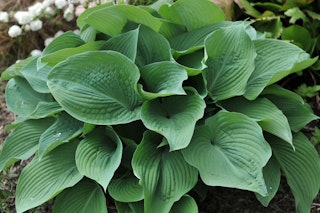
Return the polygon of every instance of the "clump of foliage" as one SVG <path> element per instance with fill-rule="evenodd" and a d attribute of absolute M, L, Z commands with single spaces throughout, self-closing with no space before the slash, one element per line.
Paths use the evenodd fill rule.
<path fill-rule="evenodd" d="M 317 60 L 300 48 L 285 41 L 267 38 L 256 30 L 247 22 L 227 22 L 222 10 L 210 1 L 180 0 L 176 2 L 166 0 L 157 2 L 149 6 L 141 6 L 104 4 L 87 10 L 76 20 L 82 33 L 66 32 L 50 43 L 39 56 L 28 58 L 8 68 L 0 77 L 4 80 L 9 80 L 6 90 L 6 100 L 9 109 L 20 117 L 6 129 L 15 129 L 7 138 L 0 156 L 0 171 L 21 159 L 27 159 L 35 154 L 31 163 L 23 169 L 18 181 L 16 196 L 16 208 L 18 213 L 26 211 L 54 198 L 53 212 L 107 212 L 105 193 L 113 199 L 118 212 L 197 212 L 196 200 L 190 196 L 190 191 L 203 194 L 204 188 L 214 186 L 229 187 L 252 191 L 263 205 L 267 206 L 278 190 L 282 170 L 295 197 L 297 212 L 307 212 L 320 187 L 320 164 L 316 150 L 300 131 L 306 124 L 317 118 L 300 96 L 274 84 L 285 77 L 310 66 Z"/>

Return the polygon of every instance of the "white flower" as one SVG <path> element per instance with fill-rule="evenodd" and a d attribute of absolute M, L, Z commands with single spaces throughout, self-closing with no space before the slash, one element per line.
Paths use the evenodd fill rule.
<path fill-rule="evenodd" d="M 38 19 L 37 20 L 30 22 L 30 29 L 33 31 L 37 31 L 41 29 L 42 27 L 42 21 Z"/>
<path fill-rule="evenodd" d="M 45 14 L 52 16 L 54 16 L 56 13 L 54 9 L 51 7 L 49 6 L 45 8 Z"/>
<path fill-rule="evenodd" d="M 63 17 L 68 21 L 70 21 L 74 19 L 74 13 L 73 15 L 74 9 L 74 8 L 73 4 L 70 4 L 64 11 Z"/>
<path fill-rule="evenodd" d="M 91 2 L 88 4 L 88 8 L 91 8 L 97 6 L 96 2 Z"/>
<path fill-rule="evenodd" d="M 35 49 L 31 51 L 30 55 L 32 56 L 36 56 L 41 55 L 42 51 L 38 50 L 39 49 Z"/>
<path fill-rule="evenodd" d="M 55 0 L 44 0 L 42 3 L 42 7 L 45 8 L 55 3 Z"/>
<path fill-rule="evenodd" d="M 65 0 L 55 0 L 55 4 L 58 9 L 61 9 L 67 5 L 67 1 Z"/>
<path fill-rule="evenodd" d="M 22 30 L 18 25 L 14 25 L 10 27 L 8 33 L 9 36 L 13 38 L 17 37 L 17 36 L 21 35 L 22 31 Z"/>
<path fill-rule="evenodd" d="M 32 6 L 29 6 L 28 9 L 29 13 L 34 17 L 36 17 L 40 15 L 41 15 L 42 11 L 43 11 L 43 7 L 42 3 L 38 2 Z"/>
<path fill-rule="evenodd" d="M 77 17 L 81 15 L 85 10 L 85 7 L 82 5 L 78 5 L 75 10 L 75 14 Z"/>
<path fill-rule="evenodd" d="M 55 39 L 51 37 L 46 39 L 45 38 L 44 45 L 47 46 Z"/>
<path fill-rule="evenodd" d="M 28 11 L 19 11 L 15 13 L 14 17 L 20 25 L 22 25 L 30 23 L 33 17 L 32 16 Z"/>
<path fill-rule="evenodd" d="M 77 29 L 73 30 L 74 33 L 79 35 L 81 32 L 79 29 Z"/>
<path fill-rule="evenodd" d="M 22 27 L 24 31 L 30 31 L 31 30 L 30 25 L 31 24 L 27 24 Z"/>
<path fill-rule="evenodd" d="M 55 33 L 54 38 L 55 38 L 63 34 L 64 32 L 61 30 L 59 30 L 59 31 Z"/>
<path fill-rule="evenodd" d="M 0 11 L 0 22 L 4 22 L 5 23 L 9 22 L 9 16 L 8 12 L 2 11 Z"/>

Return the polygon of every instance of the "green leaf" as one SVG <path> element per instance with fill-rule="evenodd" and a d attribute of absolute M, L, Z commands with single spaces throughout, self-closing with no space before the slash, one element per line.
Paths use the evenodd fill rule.
<path fill-rule="evenodd" d="M 159 14 L 171 21 L 178 24 L 185 25 L 189 31 L 206 26 L 219 22 L 225 21 L 225 15 L 222 9 L 218 7 L 218 6 L 207 0 L 200 1 L 188 0 L 180 0 L 170 5 L 166 4 L 162 5 L 159 9 Z"/>
<path fill-rule="evenodd" d="M 18 77 L 10 80 L 7 84 L 5 96 L 8 109 L 22 118 L 28 119 L 35 118 L 33 119 L 43 118 L 49 115 L 61 110 L 61 107 L 55 102 L 50 94 L 42 94 L 34 91 L 25 79 Z"/>
<path fill-rule="evenodd" d="M 220 29 L 215 31 L 205 39 L 205 50 L 206 52 L 205 63 L 208 67 L 205 71 L 205 75 L 207 82 L 207 89 L 214 100 L 221 100 L 244 94 L 248 80 L 254 69 L 254 61 L 256 54 L 253 43 L 247 33 L 246 34 L 244 23 Z"/>
<path fill-rule="evenodd" d="M 297 132 L 302 129 L 305 125 L 314 120 L 319 118 L 318 116 L 314 115 L 312 110 L 310 106 L 306 103 L 304 101 L 299 95 L 293 92 L 276 85 L 271 85 L 264 90 L 262 94 L 276 105 L 283 113 L 287 118 L 290 126 L 293 131 Z"/>
<path fill-rule="evenodd" d="M 101 48 L 103 50 L 113 50 L 118 52 L 121 53 L 129 58 L 133 61 L 135 61 L 137 52 L 138 39 L 139 33 L 139 28 L 136 29 L 116 36 L 115 36 L 109 39 Z"/>
<path fill-rule="evenodd" d="M 96 41 L 88 43 L 77 47 L 65 48 L 46 55 L 47 56 L 45 56 L 41 58 L 41 62 L 46 63 L 51 66 L 54 66 L 60 62 L 65 60 L 70 56 L 85 52 L 99 50 L 104 42 L 106 41 Z"/>
<path fill-rule="evenodd" d="M 16 207 L 17 213 L 21 213 L 27 210 L 35 207 L 47 201 L 64 189 L 72 186 L 81 180 L 83 176 L 78 172 L 75 162 L 75 151 L 79 141 L 75 141 L 60 146 L 45 156 L 40 161 L 36 158 L 23 169 L 18 181 L 16 195 Z"/>
<path fill-rule="evenodd" d="M 266 131 L 279 137 L 287 142 L 292 145 L 292 135 L 289 123 L 285 115 L 272 102 L 265 98 L 259 98 L 252 101 L 247 100 L 239 97 L 240 98 L 235 98 L 226 100 L 221 102 L 222 107 L 230 111 L 238 112 L 244 114 L 253 119 L 260 125 L 262 129 Z"/>
<path fill-rule="evenodd" d="M 49 89 L 46 83 L 47 79 L 47 76 L 52 67 L 48 66 L 43 66 L 42 68 L 38 69 L 37 68 L 37 64 L 38 58 L 34 58 L 31 62 L 24 67 L 22 68 L 21 72 L 32 88 L 36 91 L 40 93 L 50 93 Z"/>
<path fill-rule="evenodd" d="M 40 159 L 47 153 L 49 152 L 58 146 L 64 143 L 68 142 L 74 138 L 80 135 L 82 132 L 83 123 L 73 118 L 67 114 L 66 113 L 62 113 L 58 118 L 55 123 L 50 126 L 41 136 L 39 141 L 38 154 Z"/>
<path fill-rule="evenodd" d="M 143 81 L 144 85 L 143 85 L 139 85 L 140 91 L 141 96 L 147 99 L 151 99 L 159 97 L 163 97 L 173 95 L 185 95 L 186 93 L 182 87 L 183 81 L 188 78 L 186 70 L 182 67 L 175 63 L 171 62 L 163 61 L 165 62 L 159 62 L 153 63 L 143 67 L 140 71 L 141 77 Z M 147 88 L 142 87 L 144 86 Z"/>
<path fill-rule="evenodd" d="M 139 179 L 137 179 L 134 175 L 130 173 L 131 174 L 126 174 L 118 178 L 111 180 L 110 183 L 108 187 L 108 192 L 113 199 L 120 202 L 127 202 L 125 203 L 131 202 L 135 202 L 143 200 L 144 196 L 142 187 L 139 183 Z"/>
<path fill-rule="evenodd" d="M 253 25 L 257 31 L 264 33 L 267 37 L 274 38 L 278 38 L 280 37 L 283 30 L 283 24 L 280 16 L 276 16 L 272 15 L 272 17 L 270 17 L 266 16 L 254 21 Z"/>
<path fill-rule="evenodd" d="M 280 167 L 277 161 L 274 157 L 271 157 L 269 161 L 265 167 L 263 168 L 263 172 L 264 178 L 268 193 L 268 195 L 264 197 L 257 193 L 255 193 L 255 194 L 257 198 L 263 206 L 267 207 L 269 204 L 269 203 L 273 198 L 276 194 L 278 190 L 280 184 L 280 180 L 281 176 Z"/>
<path fill-rule="evenodd" d="M 314 41 L 309 31 L 305 28 L 299 25 L 290 25 L 290 26 L 286 28 L 283 30 L 281 38 L 284 40 L 288 40 L 293 42 L 296 45 L 308 52 L 312 49 L 314 45 Z"/>
<path fill-rule="evenodd" d="M 175 203 L 170 211 L 170 213 L 197 213 L 199 212 L 198 207 L 195 201 L 192 197 L 188 195 L 184 195 L 180 200 Z"/>
<path fill-rule="evenodd" d="M 66 189 L 59 194 L 55 200 L 53 209 L 53 213 L 86 213 L 90 212 L 99 213 L 107 213 L 106 200 L 104 193 L 100 186 L 90 179 L 85 178 L 74 186 L 70 188 Z"/>
<path fill-rule="evenodd" d="M 194 76 L 200 74 L 206 67 L 206 66 L 203 62 L 204 55 L 204 51 L 205 50 L 201 49 L 194 52 L 184 55 L 183 55 L 177 59 L 177 62 L 182 65 L 186 70 L 188 74 L 188 76 Z"/>
<path fill-rule="evenodd" d="M 145 126 L 149 129 L 159 133 L 163 135 L 168 141 L 171 151 L 181 149 L 187 147 L 192 137 L 197 120 L 203 117 L 204 112 L 205 104 L 204 100 L 194 91 L 188 91 L 188 95 L 184 96 L 172 96 L 164 98 L 159 99 L 155 99 L 145 102 L 142 107 L 141 118 Z"/>
<path fill-rule="evenodd" d="M 289 9 L 283 13 L 286 14 L 284 15 L 291 17 L 289 21 L 289 23 L 294 24 L 295 24 L 297 20 L 301 19 L 304 22 L 308 21 L 308 20 L 305 14 L 301 11 L 299 7 L 296 7 Z"/>
<path fill-rule="evenodd" d="M 131 203 L 124 203 L 116 201 L 115 202 L 115 203 L 118 213 L 140 213 L 144 212 L 144 208 L 143 201 Z"/>
<path fill-rule="evenodd" d="M 5 139 L 2 150 L 0 156 L 0 171 L 7 167 L 11 165 L 20 159 L 22 160 L 26 160 L 32 156 L 36 152 L 38 147 L 38 143 L 41 135 L 52 123 L 53 119 L 46 118 L 46 119 L 33 120 L 29 120 L 22 123 Z"/>
<path fill-rule="evenodd" d="M 162 24 L 161 20 L 153 16 L 145 10 L 141 8 L 130 5 L 116 5 L 112 6 L 99 9 L 94 11 L 87 15 L 85 22 L 92 26 L 98 31 L 102 32 L 110 36 L 114 36 L 120 34 L 122 30 L 128 21 L 144 25 L 148 27 L 157 32 L 158 32 Z M 107 22 L 100 20 L 108 20 Z"/>
<path fill-rule="evenodd" d="M 172 56 L 171 55 L 171 48 L 169 43 L 165 37 L 149 28 L 144 26 L 140 26 L 139 31 L 138 46 L 137 53 L 135 62 L 139 68 L 149 64 L 156 62 L 165 61 L 170 61 Z"/>
<path fill-rule="evenodd" d="M 169 212 L 174 202 L 179 200 L 184 194 L 194 187 L 197 181 L 197 170 L 185 162 L 182 155 L 179 151 L 171 152 L 165 147 L 157 148 L 157 146 L 161 143 L 163 138 L 159 135 L 150 131 L 146 131 L 142 140 L 133 156 L 132 164 L 134 173 L 139 179 L 144 191 L 144 212 L 147 213 Z"/>
<path fill-rule="evenodd" d="M 97 32 L 92 26 L 86 25 L 86 28 L 83 28 L 80 33 L 80 38 L 86 42 L 86 43 L 93 42 L 96 40 L 96 36 Z"/>
<path fill-rule="evenodd" d="M 22 73 L 21 75 L 21 70 L 28 64 L 37 57 L 29 57 L 27 58 L 19 61 L 12 65 L 7 68 L 5 69 L 7 70 L 2 71 L 0 80 L 9 80 L 14 77 L 21 76 L 19 77 L 23 77 Z"/>
<path fill-rule="evenodd" d="M 295 148 L 295 152 L 291 146 L 278 139 L 275 138 L 271 140 L 268 140 L 271 144 L 274 155 L 280 165 L 281 168 L 284 173 L 288 183 L 291 189 L 295 199 L 297 213 L 309 212 L 313 200 L 319 192 L 320 186 L 320 163 L 318 154 L 314 147 L 302 133 L 297 133 L 299 134 L 294 135 L 293 142 Z"/>
<path fill-rule="evenodd" d="M 106 190 L 107 187 L 116 170 L 119 166 L 121 161 L 122 153 L 122 144 L 119 137 L 116 134 L 111 127 L 100 127 L 102 128 L 97 128 L 87 135 L 86 138 L 81 141 L 77 149 L 75 158 L 76 160 L 76 164 L 81 174 L 82 174 L 96 181 Z"/>
<path fill-rule="evenodd" d="M 189 164 L 197 168 L 204 183 L 210 186 L 219 186 L 237 188 L 256 192 L 264 196 L 268 194 L 263 177 L 262 169 L 266 164 L 271 156 L 271 149 L 269 145 L 264 139 L 262 131 L 260 127 L 255 121 L 244 115 L 239 113 L 221 111 L 207 119 L 205 125 L 196 128 L 194 135 L 188 147 L 182 150 L 184 157 Z"/>
<path fill-rule="evenodd" d="M 140 118 L 140 98 L 136 90 L 136 86 L 140 75 L 138 69 L 131 60 L 119 53 L 112 51 L 92 51 L 73 56 L 55 66 L 48 77 L 48 85 L 54 97 L 65 110 L 72 116 L 81 121 L 94 124 L 98 124 L 111 125 L 131 122 Z"/>
<path fill-rule="evenodd" d="M 274 83 L 276 80 L 280 80 L 281 78 L 286 76 L 292 72 L 290 71 L 298 71 L 294 69 L 299 63 L 303 69 L 311 65 L 315 61 L 311 59 L 308 54 L 298 47 L 289 43 L 283 41 L 272 39 L 265 39 L 263 40 L 257 40 L 253 41 L 258 55 L 257 56 L 255 62 L 255 68 L 252 74 L 249 79 L 248 84 L 245 95 L 246 98 L 252 100 L 256 98 L 268 84 Z"/>

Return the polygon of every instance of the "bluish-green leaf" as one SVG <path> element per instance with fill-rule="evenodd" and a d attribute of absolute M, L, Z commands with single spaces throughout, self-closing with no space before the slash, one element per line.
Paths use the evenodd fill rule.
<path fill-rule="evenodd" d="M 304 51 L 296 46 L 291 44 L 287 42 L 282 41 L 273 39 L 264 39 L 262 40 L 257 40 L 253 41 L 256 50 L 258 54 L 255 61 L 255 66 L 254 71 L 250 77 L 248 81 L 248 85 L 245 94 L 245 98 L 252 100 L 256 98 L 262 91 L 266 86 L 282 78 L 291 73 L 291 70 L 297 71 L 301 68 L 301 70 L 309 66 L 315 62 L 315 60 L 310 58 Z M 294 69 L 299 63 L 301 67 L 298 70 Z"/>
<path fill-rule="evenodd" d="M 49 89 L 46 83 L 48 74 L 52 67 L 50 66 L 43 66 L 42 68 L 38 69 L 37 68 L 37 64 L 38 58 L 34 58 L 31 62 L 24 67 L 22 68 L 21 72 L 32 88 L 36 91 L 40 93 L 50 93 Z"/>
<path fill-rule="evenodd" d="M 232 111 L 242 113 L 257 121 L 263 130 L 275 135 L 279 137 L 287 142 L 292 145 L 292 135 L 291 131 L 290 126 L 286 117 L 281 110 L 276 107 L 272 102 L 265 98 L 259 98 L 252 101 L 247 100 L 239 97 L 240 98 L 235 98 L 226 100 L 221 102 L 222 107 L 223 107 L 229 111 Z"/>
<path fill-rule="evenodd" d="M 189 31 L 206 26 L 219 22 L 225 21 L 225 15 L 222 9 L 220 8 L 212 2 L 208 0 L 195 1 L 193 0 L 179 0 L 171 5 L 165 4 L 160 7 L 159 10 L 160 15 L 173 22 L 178 24 L 185 25 Z"/>
<path fill-rule="evenodd" d="M 196 128 L 194 135 L 188 147 L 182 150 L 184 157 L 189 164 L 197 168 L 204 183 L 210 186 L 220 186 L 236 188 L 253 191 L 265 196 L 267 192 L 266 186 L 263 177 L 262 168 L 266 165 L 271 155 L 271 149 L 269 145 L 265 140 L 261 128 L 255 121 L 244 115 L 239 113 L 221 111 L 207 119 L 205 125 Z"/>
<path fill-rule="evenodd" d="M 52 96 L 49 94 L 44 94 L 34 91 L 25 79 L 18 77 L 10 80 L 7 84 L 5 96 L 6 96 L 6 101 L 8 109 L 22 118 L 28 119 L 35 118 L 33 119 L 43 118 L 56 112 L 61 111 L 61 108 L 57 102 L 54 102 Z"/>
<path fill-rule="evenodd" d="M 302 133 L 297 133 L 299 134 L 294 135 L 293 142 L 295 148 L 295 152 L 290 145 L 276 138 L 268 140 L 271 144 L 272 149 L 275 157 L 280 165 L 281 168 L 284 173 L 288 183 L 294 196 L 296 205 L 296 212 L 299 213 L 309 212 L 313 200 L 319 192 L 320 188 L 320 162 L 318 154 L 314 147 Z"/>
<path fill-rule="evenodd" d="M 118 52 L 121 53 L 129 58 L 133 61 L 135 61 L 137 52 L 138 40 L 139 32 L 139 28 L 136 29 L 116 36 L 115 36 L 109 39 L 101 48 L 101 49 L 108 50 L 113 50 Z"/>
<path fill-rule="evenodd" d="M 168 141 L 171 151 L 181 149 L 187 147 L 192 137 L 194 131 L 195 125 L 198 120 L 203 117 L 204 112 L 205 104 L 204 100 L 194 91 L 189 90 L 188 95 L 178 96 L 173 96 L 146 101 L 143 105 L 141 114 L 141 118 L 145 126 L 149 129 L 159 133 L 163 135 Z"/>
<path fill-rule="evenodd" d="M 277 85 L 271 85 L 264 90 L 262 94 L 275 104 L 283 113 L 287 118 L 290 126 L 293 131 L 297 132 L 303 128 L 307 124 L 313 120 L 320 118 L 314 114 L 310 106 L 306 103 L 304 101 L 299 95 L 291 91 L 285 89 Z"/>
<path fill-rule="evenodd" d="M 144 191 L 144 213 L 162 213 L 169 212 L 174 202 L 179 200 L 182 196 L 195 186 L 198 176 L 196 169 L 188 164 L 187 164 L 182 155 L 179 151 L 169 152 L 169 149 L 165 147 L 157 148 L 157 147 L 162 141 L 163 137 L 151 131 L 146 131 L 144 137 L 133 156 L 132 164 L 134 173 L 139 179 Z"/>
<path fill-rule="evenodd" d="M 141 185 L 139 183 L 139 179 L 136 178 L 133 174 L 129 173 L 118 178 L 111 180 L 108 187 L 108 192 L 113 199 L 120 202 L 127 202 L 125 203 L 131 202 L 135 202 L 143 200 L 144 196 L 143 189 Z"/>
<path fill-rule="evenodd" d="M 197 213 L 199 212 L 198 207 L 196 202 L 192 197 L 188 195 L 184 195 L 180 200 L 175 203 L 170 211 L 170 213 Z"/>
<path fill-rule="evenodd" d="M 245 30 L 245 25 L 243 24 L 236 25 L 220 29 L 215 31 L 205 39 L 205 49 L 206 53 L 205 62 L 207 68 L 205 71 L 205 75 L 207 82 L 207 88 L 211 97 L 215 100 L 223 100 L 232 97 L 244 94 L 247 84 L 247 82 L 254 69 L 254 61 L 256 56 L 256 52 L 253 43 Z"/>
<path fill-rule="evenodd" d="M 131 203 L 126 203 L 115 201 L 115 203 L 118 213 L 140 213 L 144 212 L 144 208 L 143 201 Z"/>
<path fill-rule="evenodd" d="M 21 76 L 19 77 L 23 77 L 22 73 L 21 75 L 21 70 L 28 64 L 36 58 L 37 57 L 29 57 L 23 60 L 20 60 L 20 61 L 13 64 L 7 68 L 5 69 L 7 70 L 2 71 L 0 80 L 9 80 L 14 77 Z"/>
<path fill-rule="evenodd" d="M 171 55 L 171 48 L 169 44 L 169 43 L 164 36 L 159 33 L 156 32 L 149 28 L 144 26 L 140 26 L 139 31 L 138 46 L 136 58 L 135 63 L 140 67 L 156 62 L 165 61 L 170 61 L 172 56 Z"/>
<path fill-rule="evenodd" d="M 101 127 L 96 129 L 87 135 L 86 138 L 81 141 L 77 149 L 75 158 L 77 167 L 79 169 L 80 173 L 96 181 L 106 190 L 107 187 L 116 170 L 119 166 L 121 161 L 122 153 L 122 144 L 119 137 L 116 134 L 111 127 Z"/>
<path fill-rule="evenodd" d="M 106 199 L 103 191 L 99 185 L 90 179 L 85 178 L 71 188 L 65 189 L 59 194 L 55 200 L 53 208 L 53 213 L 90 213 L 88 212 L 97 213 L 107 213 Z"/>
<path fill-rule="evenodd" d="M 35 207 L 47 201 L 64 189 L 72 186 L 79 182 L 83 177 L 78 170 L 75 163 L 75 151 L 79 141 L 75 141 L 60 146 L 41 159 L 40 161 L 36 158 L 23 169 L 18 181 L 16 195 L 16 207 L 17 213 L 21 213 L 27 210 Z"/>
<path fill-rule="evenodd" d="M 153 63 L 143 67 L 140 71 L 141 77 L 145 85 L 140 85 L 140 93 L 143 97 L 147 99 L 151 99 L 159 97 L 163 97 L 173 95 L 185 95 L 186 93 L 182 87 L 183 81 L 188 78 L 186 70 L 181 66 L 175 63 L 167 61 L 159 62 Z"/>
<path fill-rule="evenodd" d="M 141 100 L 136 90 L 136 86 L 140 76 L 139 71 L 135 64 L 129 59 L 122 54 L 112 51 L 92 51 L 73 56 L 55 66 L 48 77 L 48 85 L 54 97 L 65 110 L 72 116 L 81 121 L 94 124 L 103 124 L 108 125 L 126 123 L 140 119 L 140 110 Z"/>
<path fill-rule="evenodd" d="M 63 143 L 67 143 L 68 142 L 72 139 L 80 135 L 82 131 L 83 123 L 73 118 L 67 114 L 66 113 L 62 113 L 58 118 L 55 123 L 50 126 L 41 136 L 39 142 L 38 152 L 39 158 L 43 157 L 44 155 Z"/>
<path fill-rule="evenodd" d="M 268 195 L 266 196 L 261 196 L 260 194 L 256 193 L 255 194 L 257 198 L 263 206 L 267 207 L 268 206 L 270 201 L 271 201 L 278 191 L 280 183 L 281 174 L 280 169 L 280 167 L 277 161 L 274 157 L 271 157 L 269 161 L 263 169 L 263 174 L 268 193 Z"/>
<path fill-rule="evenodd" d="M 44 119 L 34 120 L 29 120 L 22 123 L 5 139 L 2 150 L 0 156 L 0 171 L 6 167 L 11 165 L 20 159 L 22 160 L 26 160 L 34 154 L 37 150 L 40 137 L 43 132 L 52 124 L 54 120 L 49 118 Z"/>

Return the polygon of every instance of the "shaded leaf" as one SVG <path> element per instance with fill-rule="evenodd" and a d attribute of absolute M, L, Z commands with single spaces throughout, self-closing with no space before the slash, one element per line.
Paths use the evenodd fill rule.
<path fill-rule="evenodd" d="M 244 94 L 247 84 L 247 82 L 254 69 L 254 61 L 256 54 L 253 43 L 245 30 L 244 23 L 220 29 L 215 31 L 205 39 L 205 53 L 206 51 L 205 63 L 207 67 L 204 74 L 207 82 L 207 89 L 211 97 L 215 100 L 221 100 Z"/>
<path fill-rule="evenodd" d="M 77 167 L 79 169 L 80 173 L 96 181 L 106 190 L 107 187 L 116 170 L 119 166 L 121 161 L 122 153 L 122 144 L 119 137 L 116 134 L 111 127 L 101 127 L 97 128 L 87 135 L 85 139 L 82 140 L 77 148 L 76 154 L 75 158 Z"/>
<path fill-rule="evenodd" d="M 172 96 L 164 98 L 147 101 L 143 104 L 141 115 L 141 118 L 145 126 L 149 129 L 159 133 L 163 135 L 168 141 L 171 151 L 181 149 L 187 147 L 192 137 L 196 122 L 203 117 L 204 112 L 205 104 L 204 100 L 194 91 L 188 91 L 188 95 L 184 96 Z"/>
<path fill-rule="evenodd" d="M 32 156 L 37 150 L 40 137 L 43 132 L 52 124 L 54 120 L 50 118 L 34 120 L 29 120 L 22 123 L 5 139 L 2 150 L 0 156 L 0 171 L 7 167 L 11 165 L 20 159 L 22 160 L 26 160 Z"/>
<path fill-rule="evenodd" d="M 79 172 L 76 167 L 75 160 L 75 151 L 79 141 L 73 141 L 73 142 L 62 145 L 45 156 L 40 161 L 36 158 L 23 169 L 18 181 L 16 195 L 16 209 L 18 213 L 21 213 L 27 210 L 35 207 L 49 200 L 62 190 L 72 186 L 81 180 L 83 176 Z"/>
<path fill-rule="evenodd" d="M 309 212 L 313 200 L 319 192 L 320 188 L 320 163 L 318 154 L 314 147 L 302 133 L 299 133 L 293 136 L 293 144 L 295 148 L 295 152 L 291 146 L 277 138 L 269 139 L 268 140 L 270 143 L 275 157 L 280 165 L 281 168 L 284 173 L 288 183 L 294 196 L 296 205 L 296 211 L 299 213 L 305 212 Z"/>
<path fill-rule="evenodd" d="M 29 57 L 25 59 L 15 63 L 16 64 L 13 64 L 7 68 L 5 69 L 7 70 L 2 71 L 0 80 L 9 80 L 14 77 L 21 76 L 19 77 L 23 77 L 22 73 L 21 75 L 21 70 L 28 64 L 36 58 L 37 57 Z"/>
<path fill-rule="evenodd" d="M 170 213 L 197 213 L 199 212 L 198 207 L 195 200 L 190 196 L 188 195 L 184 195 L 180 200 L 175 203 L 170 211 Z"/>
<path fill-rule="evenodd" d="M 92 51 L 73 56 L 55 66 L 48 77 L 48 85 L 54 97 L 70 115 L 81 121 L 94 124 L 103 124 L 108 125 L 126 123 L 139 119 L 140 115 L 140 98 L 136 90 L 136 85 L 140 76 L 139 71 L 133 62 L 122 54 L 112 51 Z"/>
<path fill-rule="evenodd" d="M 207 119 L 205 125 L 196 128 L 194 135 L 188 147 L 182 150 L 183 155 L 186 161 L 191 165 L 197 168 L 204 183 L 210 186 L 220 186 L 236 188 L 253 191 L 258 193 L 264 196 L 268 194 L 263 177 L 262 169 L 266 164 L 271 156 L 271 148 L 264 138 L 260 126 L 254 121 L 248 117 L 239 113 L 221 111 Z"/>
<path fill-rule="evenodd" d="M 166 147 L 158 148 L 156 147 L 162 142 L 162 137 L 154 132 L 148 131 L 144 133 L 144 137 L 133 156 L 132 164 L 134 173 L 139 179 L 144 191 L 144 212 L 146 213 L 169 212 L 174 202 L 179 200 L 184 194 L 194 187 L 197 181 L 197 170 L 185 162 L 180 151 L 170 152 Z"/>
<path fill-rule="evenodd" d="M 85 178 L 71 188 L 65 189 L 59 194 L 55 200 L 53 208 L 53 213 L 86 213 L 90 212 L 99 213 L 107 213 L 106 200 L 104 193 L 100 186 L 90 179 Z"/>

